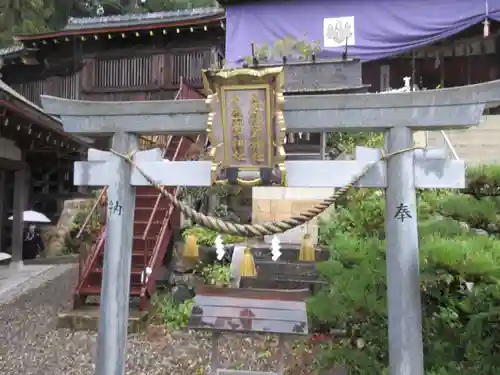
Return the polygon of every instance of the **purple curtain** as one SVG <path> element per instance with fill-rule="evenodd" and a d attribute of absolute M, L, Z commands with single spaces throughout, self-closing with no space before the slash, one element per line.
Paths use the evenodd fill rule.
<path fill-rule="evenodd" d="M 500 20 L 500 0 L 291 0 L 287 1 L 261 2 L 231 6 L 226 9 L 226 57 L 229 64 L 239 64 L 245 56 L 251 55 L 250 42 L 269 45 L 288 35 L 297 39 L 308 39 L 312 41 L 320 41 L 322 48 L 321 57 L 328 58 L 337 57 L 342 54 L 344 47 L 325 48 L 323 44 L 323 20 L 327 18 L 346 17 L 353 16 L 355 45 L 347 47 L 349 55 L 358 57 L 365 61 L 373 60 L 401 53 L 446 38 L 482 21 L 486 18 Z"/>

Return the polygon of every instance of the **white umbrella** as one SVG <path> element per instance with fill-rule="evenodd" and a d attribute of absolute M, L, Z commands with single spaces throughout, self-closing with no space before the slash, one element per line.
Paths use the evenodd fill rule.
<path fill-rule="evenodd" d="M 41 213 L 34 211 L 28 210 L 30 211 L 24 211 L 23 214 L 23 222 L 42 223 L 49 223 L 51 222 L 49 218 L 45 215 Z M 10 219 L 8 220 L 13 220 L 13 216 L 12 216 L 8 218 Z"/>
<path fill-rule="evenodd" d="M 0 261 L 2 261 L 6 260 L 11 259 L 11 255 L 7 253 L 1 252 L 0 253 Z"/>

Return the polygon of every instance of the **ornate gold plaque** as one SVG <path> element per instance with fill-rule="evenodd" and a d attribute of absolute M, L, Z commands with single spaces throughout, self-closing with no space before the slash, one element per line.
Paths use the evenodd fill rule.
<path fill-rule="evenodd" d="M 283 114 L 283 71 L 281 66 L 261 69 L 232 69 L 216 71 L 210 70 L 203 71 L 203 78 L 205 89 L 208 94 L 207 103 L 210 112 L 207 124 L 207 131 L 211 145 L 211 155 L 213 163 L 212 172 L 213 183 L 227 183 L 254 186 L 259 185 L 285 184 L 286 176 L 284 165 L 285 153 L 283 148 L 286 129 Z"/>

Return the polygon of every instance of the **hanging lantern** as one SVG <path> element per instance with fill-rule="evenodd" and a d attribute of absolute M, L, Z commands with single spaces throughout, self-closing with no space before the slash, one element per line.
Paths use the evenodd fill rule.
<path fill-rule="evenodd" d="M 486 18 L 483 22 L 483 34 L 484 38 L 485 38 L 489 37 L 490 33 L 490 23 L 488 19 Z"/>
<path fill-rule="evenodd" d="M 210 112 L 207 124 L 207 132 L 212 148 L 210 154 L 212 161 L 212 184 L 230 184 L 247 186 L 285 184 L 286 176 L 284 164 L 285 156 L 284 147 L 286 130 L 283 113 L 283 67 L 272 67 L 259 69 L 230 69 L 217 71 L 211 70 L 202 71 L 205 89 L 208 94 L 207 104 Z"/>

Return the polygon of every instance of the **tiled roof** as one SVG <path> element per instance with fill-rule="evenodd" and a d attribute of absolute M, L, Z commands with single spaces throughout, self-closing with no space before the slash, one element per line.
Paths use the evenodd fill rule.
<path fill-rule="evenodd" d="M 63 30 L 65 31 L 74 30 L 95 29 L 104 28 L 126 26 L 131 26 L 150 25 L 160 23 L 178 22 L 196 20 L 214 16 L 224 16 L 224 10 L 221 8 L 195 8 L 191 9 L 148 13 L 143 13 L 97 17 L 77 18 L 70 18 L 67 25 Z"/>
<path fill-rule="evenodd" d="M 29 108 L 31 108 L 37 112 L 47 117 L 51 121 L 44 124 L 37 124 L 47 128 L 66 137 L 66 138 L 71 139 L 81 145 L 88 147 L 92 141 L 88 139 L 80 137 L 64 132 L 61 122 L 58 118 L 49 115 L 41 108 L 27 99 L 22 95 L 8 85 L 2 80 L 0 80 L 0 91 L 2 91 L 21 102 Z"/>
<path fill-rule="evenodd" d="M 0 57 L 5 57 L 11 54 L 14 54 L 20 52 L 24 50 L 24 46 L 20 45 L 17 45 L 13 46 L 4 48 L 0 48 Z"/>

